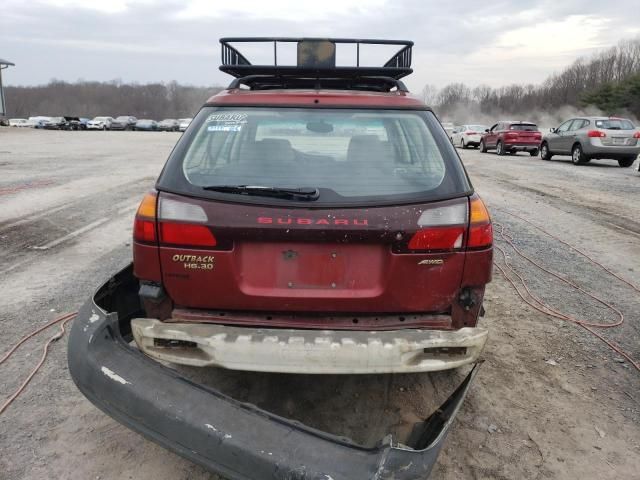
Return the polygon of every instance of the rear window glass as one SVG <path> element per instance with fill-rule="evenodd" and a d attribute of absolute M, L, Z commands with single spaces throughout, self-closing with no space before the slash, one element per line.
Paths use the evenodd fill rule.
<path fill-rule="evenodd" d="M 272 108 L 221 108 L 207 107 L 200 112 L 188 137 L 183 137 L 159 181 L 159 186 L 187 186 L 190 193 L 198 192 L 206 196 L 213 194 L 202 189 L 208 186 L 262 186 L 282 188 L 318 187 L 321 195 L 316 203 L 349 203 L 383 198 L 389 200 L 422 196 L 449 197 L 471 190 L 466 177 L 448 141 L 431 112 L 383 110 Z M 262 198 L 262 202 L 273 200 Z"/>
<path fill-rule="evenodd" d="M 508 130 L 527 131 L 538 131 L 538 129 L 537 125 L 533 124 L 528 124 L 521 123 L 517 124 L 511 124 Z"/>
<path fill-rule="evenodd" d="M 618 130 L 631 130 L 636 129 L 634 125 L 631 121 L 624 119 L 609 119 L 607 120 L 596 120 L 595 124 L 597 128 L 605 129 Z"/>

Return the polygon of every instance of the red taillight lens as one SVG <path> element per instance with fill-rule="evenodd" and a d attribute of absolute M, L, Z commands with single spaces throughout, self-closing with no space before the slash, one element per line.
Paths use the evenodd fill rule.
<path fill-rule="evenodd" d="M 134 222 L 134 230 L 133 234 L 134 240 L 138 241 L 147 242 L 156 242 L 155 222 L 148 220 L 144 220 L 140 218 L 136 218 Z"/>
<path fill-rule="evenodd" d="M 416 253 L 420 252 L 461 250 L 464 246 L 464 242 L 468 217 L 468 203 L 459 201 L 429 208 L 422 211 L 417 223 L 418 228 L 406 244 L 400 245 L 396 251 L 400 253 Z"/>
<path fill-rule="evenodd" d="M 462 247 L 462 243 L 465 229 L 462 227 L 446 227 L 444 228 L 432 228 L 420 230 L 412 237 L 408 245 L 409 250 L 450 250 Z"/>
<path fill-rule="evenodd" d="M 599 130 L 590 130 L 589 132 L 588 130 L 587 136 L 591 138 L 597 138 L 606 137 L 606 133 Z"/>
<path fill-rule="evenodd" d="M 474 226 L 470 227 L 469 233 L 468 248 L 481 248 L 488 247 L 492 245 L 493 241 L 492 224 L 488 224 L 486 225 Z"/>
<path fill-rule="evenodd" d="M 180 223 L 160 223 L 160 241 L 165 244 L 189 246 L 210 247 L 214 247 L 218 244 L 214 235 L 207 226 L 201 225 L 186 224 Z"/>
<path fill-rule="evenodd" d="M 476 135 L 479 133 L 474 131 L 469 131 L 464 133 L 466 134 L 464 135 Z"/>
<path fill-rule="evenodd" d="M 470 205 L 469 226 L 469 232 L 467 244 L 467 248 L 485 248 L 491 246 L 493 242 L 493 238 L 492 227 L 490 217 L 485 205 L 479 197 L 476 196 L 471 199 Z"/>
<path fill-rule="evenodd" d="M 509 132 L 504 136 L 507 138 L 517 138 L 518 136 L 518 134 L 514 132 Z"/>
<path fill-rule="evenodd" d="M 633 137 L 633 138 L 640 139 L 640 131 L 639 131 L 635 133 Z"/>

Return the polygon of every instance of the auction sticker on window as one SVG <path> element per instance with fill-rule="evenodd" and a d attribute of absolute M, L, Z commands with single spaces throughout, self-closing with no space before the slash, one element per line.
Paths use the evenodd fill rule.
<path fill-rule="evenodd" d="M 241 125 L 210 125 L 207 127 L 207 131 L 212 132 L 218 131 L 227 132 L 236 132 L 241 131 Z"/>
<path fill-rule="evenodd" d="M 237 113 L 217 113 L 209 115 L 207 118 L 206 123 L 208 124 L 207 131 L 212 132 L 236 132 L 241 131 L 243 125 L 247 123 L 247 114 Z"/>

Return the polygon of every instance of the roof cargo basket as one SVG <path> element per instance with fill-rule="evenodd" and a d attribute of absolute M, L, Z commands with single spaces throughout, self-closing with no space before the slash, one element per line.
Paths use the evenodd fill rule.
<path fill-rule="evenodd" d="M 236 78 L 227 88 L 234 89 L 244 85 L 254 90 L 293 88 L 326 88 L 383 91 L 389 91 L 395 88 L 400 91 L 409 91 L 400 79 L 412 73 L 411 64 L 413 42 L 401 40 L 350 39 L 326 38 L 254 37 L 220 38 L 222 53 L 222 63 L 220 70 Z M 398 45 L 398 50 L 382 67 L 361 66 L 361 45 Z M 272 64 L 254 65 L 231 43 L 270 43 L 273 47 L 273 60 Z M 355 44 L 355 66 L 336 66 L 336 47 L 340 44 Z M 278 64 L 278 45 L 283 43 L 297 43 L 297 65 Z"/>

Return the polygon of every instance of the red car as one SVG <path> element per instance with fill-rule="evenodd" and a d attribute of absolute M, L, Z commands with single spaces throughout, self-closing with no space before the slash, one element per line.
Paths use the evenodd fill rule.
<path fill-rule="evenodd" d="M 498 155 L 504 155 L 508 153 L 513 155 L 519 151 L 526 151 L 532 156 L 537 156 L 542 138 L 542 136 L 536 124 L 530 122 L 514 121 L 500 121 L 494 125 L 483 134 L 480 143 L 480 151 L 485 153 L 489 150 L 495 149 Z"/>
<path fill-rule="evenodd" d="M 470 383 L 473 372 L 450 399 L 431 428 L 420 423 L 404 447 L 359 450 L 328 434 L 316 435 L 295 422 L 272 418 L 255 407 L 241 408 L 223 395 L 199 388 L 151 359 L 193 366 L 213 366 L 250 371 L 321 374 L 420 372 L 448 369 L 475 362 L 484 346 L 488 332 L 477 325 L 492 269 L 492 225 L 486 208 L 474 190 L 457 154 L 431 109 L 409 94 L 400 79 L 410 73 L 411 42 L 374 40 L 246 39 L 223 39 L 223 70 L 236 77 L 227 90 L 209 99 L 175 146 L 153 190 L 145 196 L 136 215 L 133 234 L 133 266 L 111 279 L 82 310 L 69 340 L 70 372 L 83 392 L 114 417 L 214 471 L 236 478 L 369 478 L 382 470 L 399 479 L 427 478 L 450 422 Z M 344 43 L 399 44 L 400 51 L 382 67 L 335 67 L 335 47 Z M 253 66 L 231 43 L 246 42 L 297 42 L 298 66 Z M 203 447 L 208 436 L 220 440 L 210 450 Z M 133 338 L 138 349 L 126 342 Z"/>

